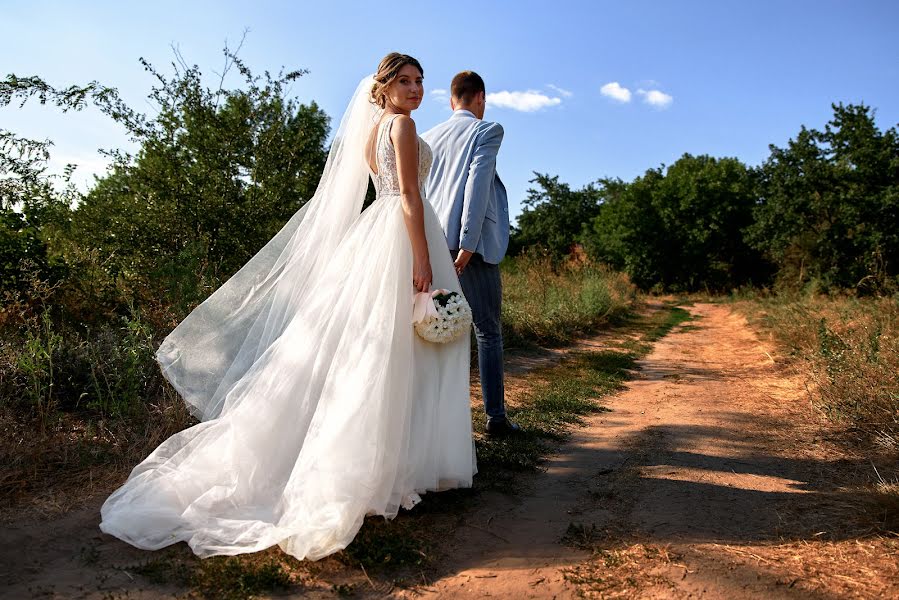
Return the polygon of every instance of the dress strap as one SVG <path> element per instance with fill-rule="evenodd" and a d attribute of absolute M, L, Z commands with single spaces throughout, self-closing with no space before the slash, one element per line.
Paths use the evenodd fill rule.
<path fill-rule="evenodd" d="M 379 137 L 378 143 L 379 149 L 385 134 L 389 140 L 389 132 L 395 119 L 400 114 L 393 114 L 387 119 L 382 122 L 381 127 L 381 131 Z"/>

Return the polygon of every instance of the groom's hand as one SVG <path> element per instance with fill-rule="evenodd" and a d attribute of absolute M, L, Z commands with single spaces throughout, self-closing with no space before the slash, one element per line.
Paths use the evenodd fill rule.
<path fill-rule="evenodd" d="M 473 255 L 474 253 L 470 251 L 464 249 L 460 249 L 458 254 L 454 262 L 455 269 L 458 277 L 464 269 Z"/>

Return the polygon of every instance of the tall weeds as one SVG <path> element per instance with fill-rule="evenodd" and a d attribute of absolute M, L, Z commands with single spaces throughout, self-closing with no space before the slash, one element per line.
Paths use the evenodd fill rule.
<path fill-rule="evenodd" d="M 761 300 L 759 317 L 789 354 L 804 364 L 814 384 L 811 388 L 820 407 L 831 419 L 848 424 L 866 440 L 893 452 L 899 452 L 899 297 L 863 298 L 808 296 L 803 298 Z"/>
<path fill-rule="evenodd" d="M 105 490 L 166 437 L 191 423 L 183 401 L 163 379 L 153 356 L 159 341 L 138 314 L 89 327 L 53 319 L 48 309 L 13 326 L 8 324 L 0 330 L 0 447 L 0 507 L 13 506 L 23 497 L 46 499 L 49 506 L 62 507 L 97 489 Z"/>
<path fill-rule="evenodd" d="M 48 314 L 44 313 L 34 325 L 26 329 L 24 343 L 14 362 L 21 375 L 21 399 L 35 411 L 42 435 L 46 430 L 48 421 L 55 408 L 55 397 L 54 388 L 59 369 L 54 370 L 55 358 L 62 344 L 62 338 L 53 328 Z"/>
<path fill-rule="evenodd" d="M 506 259 L 501 266 L 503 289 L 502 322 L 505 345 L 511 348 L 534 343 L 552 345 L 564 344 L 604 324 L 624 315 L 631 307 L 636 297 L 636 289 L 625 274 L 612 271 L 606 267 L 586 259 L 555 262 L 548 256 L 532 252 L 520 256 Z"/>

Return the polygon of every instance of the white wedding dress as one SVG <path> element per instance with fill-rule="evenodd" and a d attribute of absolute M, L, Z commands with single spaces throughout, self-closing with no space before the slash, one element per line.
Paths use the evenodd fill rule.
<path fill-rule="evenodd" d="M 317 559 L 348 546 L 367 515 L 395 516 L 400 506 L 411 508 L 423 492 L 470 486 L 476 470 L 469 404 L 469 336 L 441 346 L 420 340 L 412 328 L 412 253 L 400 199 L 395 155 L 389 133 L 394 118 L 385 118 L 378 129 L 376 150 L 377 174 L 371 172 L 364 157 L 364 141 L 380 114 L 367 100 L 371 79 L 362 81 L 337 133 L 317 194 L 250 262 L 186 318 L 163 343 L 157 355 L 163 371 L 202 422 L 167 439 L 132 471 L 127 481 L 103 503 L 100 529 L 140 548 L 155 549 L 183 540 L 200 556 L 254 552 L 277 544 L 296 558 Z M 435 287 L 462 293 L 438 217 L 425 199 L 424 220 Z M 431 149 L 420 139 L 419 180 L 423 184 L 431 163 Z M 360 211 L 369 174 L 376 184 L 377 200 L 364 211 Z"/>

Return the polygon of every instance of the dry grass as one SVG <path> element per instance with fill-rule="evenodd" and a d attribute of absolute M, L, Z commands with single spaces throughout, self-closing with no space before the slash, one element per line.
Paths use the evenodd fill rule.
<path fill-rule="evenodd" d="M 754 320 L 770 332 L 788 359 L 808 373 L 816 403 L 832 420 L 849 425 L 860 442 L 869 443 L 889 453 L 899 453 L 899 301 L 895 298 L 860 299 L 854 298 L 811 297 L 788 301 L 772 299 L 742 304 Z"/>
<path fill-rule="evenodd" d="M 613 323 L 628 313 L 636 299 L 636 289 L 625 274 L 612 271 L 604 266 L 585 259 L 570 259 L 557 264 L 548 257 L 533 253 L 507 259 L 502 264 L 503 296 L 502 321 L 505 345 L 509 348 L 531 344 L 556 345 L 568 343 L 604 324 Z"/>
<path fill-rule="evenodd" d="M 695 552 L 702 553 L 713 560 L 721 560 L 724 553 L 726 562 L 739 563 L 777 575 L 780 584 L 810 597 L 849 598 L 883 598 L 894 597 L 898 575 L 899 541 L 894 538 L 855 539 L 852 543 L 817 540 L 805 540 L 754 547 L 741 547 L 732 545 L 710 544 L 697 547 Z"/>
<path fill-rule="evenodd" d="M 808 388 L 813 402 L 839 429 L 839 441 L 870 460 L 869 481 L 860 492 L 869 495 L 875 503 L 873 516 L 878 530 L 886 532 L 899 532 L 899 472 L 895 469 L 899 455 L 899 302 L 896 298 L 810 297 L 772 298 L 739 301 L 737 305 L 752 321 L 770 335 L 780 351 L 777 362 L 800 371 L 808 378 Z"/>
<path fill-rule="evenodd" d="M 103 419 L 91 414 L 56 412 L 43 424 L 44 430 L 41 434 L 38 419 L 15 405 L 0 405 L 0 521 L 5 521 L 19 514 L 22 503 L 27 502 L 37 515 L 48 517 L 59 514 L 81 505 L 97 493 L 107 493 L 122 481 L 130 470 L 165 439 L 193 422 L 182 400 L 171 389 L 158 400 L 147 406 L 140 417 Z"/>
<path fill-rule="evenodd" d="M 588 528 L 580 524 L 571 524 L 562 542 L 591 552 L 591 559 L 561 570 L 565 579 L 574 586 L 579 597 L 590 599 L 606 599 L 644 597 L 677 597 L 671 593 L 674 587 L 665 576 L 672 566 L 687 569 L 679 563 L 681 557 L 671 550 L 670 546 L 620 540 L 617 532 L 599 531 L 594 527 Z"/>

